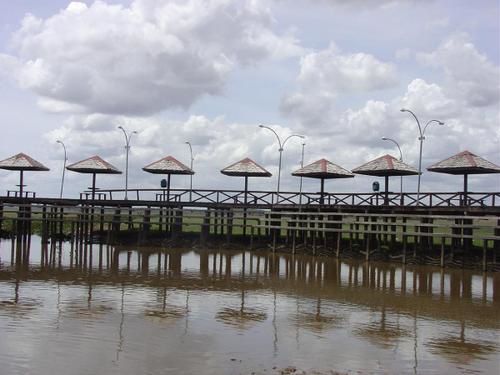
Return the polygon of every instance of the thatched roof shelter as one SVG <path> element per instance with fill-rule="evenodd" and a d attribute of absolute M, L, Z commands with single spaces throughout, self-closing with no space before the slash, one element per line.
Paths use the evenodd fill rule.
<path fill-rule="evenodd" d="M 167 156 L 150 164 L 142 168 L 144 171 L 155 174 L 167 174 L 167 201 L 169 200 L 170 194 L 170 183 L 171 175 L 193 175 L 195 172 L 172 156 Z"/>
<path fill-rule="evenodd" d="M 301 168 L 293 172 L 292 175 L 295 176 L 300 177 L 317 178 L 321 180 L 320 203 L 323 204 L 324 200 L 324 179 L 350 178 L 354 178 L 354 174 L 343 168 L 323 158 Z"/>
<path fill-rule="evenodd" d="M 232 164 L 225 168 L 221 170 L 222 174 L 230 176 L 239 176 L 245 178 L 244 196 L 244 200 L 245 204 L 247 203 L 248 181 L 248 177 L 269 177 L 273 175 L 264 168 L 248 157 L 237 162 Z"/>
<path fill-rule="evenodd" d="M 269 177 L 273 175 L 264 168 L 251 159 L 249 158 L 245 158 L 232 164 L 225 168 L 221 170 L 221 173 L 230 176 L 255 177 Z"/>
<path fill-rule="evenodd" d="M 19 187 L 20 197 L 24 196 L 23 195 L 23 186 L 24 188 L 23 179 L 23 175 L 24 171 L 48 171 L 49 169 L 41 163 L 37 161 L 29 156 L 23 153 L 19 153 L 9 158 L 0 161 L 0 169 L 15 170 L 20 172 L 20 182 Z"/>
<path fill-rule="evenodd" d="M 352 170 L 353 173 L 372 176 L 385 177 L 385 190 L 386 202 L 388 198 L 389 184 L 389 176 L 399 176 L 418 175 L 418 170 L 391 155 L 386 154 L 362 165 Z"/>
<path fill-rule="evenodd" d="M 441 161 L 427 168 L 428 171 L 442 173 L 457 175 L 464 175 L 464 185 L 463 190 L 465 203 L 467 199 L 468 187 L 468 174 L 485 174 L 500 173 L 500 167 L 489 161 L 466 150 Z"/>
<path fill-rule="evenodd" d="M 167 156 L 150 164 L 142 168 L 146 172 L 157 174 L 168 174 L 191 175 L 195 173 L 195 172 L 172 156 Z"/>
<path fill-rule="evenodd" d="M 74 172 L 91 174 L 93 175 L 92 182 L 92 199 L 95 199 L 95 194 L 96 174 L 119 174 L 123 173 L 111 164 L 96 155 L 91 157 L 77 162 L 69 165 L 65 168 Z"/>

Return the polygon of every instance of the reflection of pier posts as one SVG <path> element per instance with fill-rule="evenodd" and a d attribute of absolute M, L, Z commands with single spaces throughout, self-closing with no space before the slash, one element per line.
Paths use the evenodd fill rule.
<path fill-rule="evenodd" d="M 493 302 L 496 303 L 500 303 L 500 273 L 498 272 L 494 272 L 492 277 L 493 279 L 493 294 L 492 292 Z"/>
<path fill-rule="evenodd" d="M 199 256 L 200 264 L 200 272 L 202 277 L 204 278 L 208 276 L 209 270 L 209 255 L 207 250 L 203 248 L 200 252 Z"/>

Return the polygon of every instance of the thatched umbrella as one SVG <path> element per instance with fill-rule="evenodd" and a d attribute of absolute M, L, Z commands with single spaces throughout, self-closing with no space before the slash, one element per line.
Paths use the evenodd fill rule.
<path fill-rule="evenodd" d="M 177 175 L 193 175 L 195 172 L 172 156 L 167 156 L 146 166 L 142 168 L 144 171 L 155 174 L 167 174 L 167 201 L 169 201 L 170 191 L 170 179 L 172 174 Z"/>
<path fill-rule="evenodd" d="M 366 163 L 352 170 L 353 173 L 374 176 L 381 177 L 385 177 L 385 203 L 388 204 L 389 178 L 391 176 L 397 176 L 418 175 L 418 170 L 411 166 L 399 160 L 392 156 L 387 154 Z"/>
<path fill-rule="evenodd" d="M 269 177 L 273 175 L 250 158 L 246 158 L 232 164 L 225 168 L 221 170 L 222 174 L 230 176 L 240 176 L 245 178 L 244 197 L 244 203 L 247 204 L 248 181 L 248 177 Z"/>
<path fill-rule="evenodd" d="M 20 172 L 20 178 L 19 191 L 20 197 L 22 197 L 24 184 L 23 183 L 23 175 L 24 171 L 47 171 L 50 169 L 45 166 L 39 162 L 27 155 L 23 153 L 18 154 L 4 160 L 0 161 L 0 168 L 8 170 L 16 170 Z"/>
<path fill-rule="evenodd" d="M 494 164 L 466 150 L 459 153 L 437 163 L 427 168 L 428 171 L 458 175 L 464 175 L 464 186 L 463 190 L 464 196 L 464 204 L 466 203 L 468 190 L 468 174 L 483 174 L 500 173 L 500 166 Z"/>
<path fill-rule="evenodd" d="M 351 178 L 355 176 L 352 173 L 345 169 L 325 159 L 321 159 L 314 162 L 299 169 L 292 173 L 293 176 L 315 178 L 321 179 L 320 205 L 324 203 L 324 179 Z"/>
<path fill-rule="evenodd" d="M 96 199 L 95 198 L 95 194 L 96 174 L 121 174 L 122 172 L 112 165 L 96 155 L 91 157 L 72 164 L 67 166 L 66 169 L 76 172 L 81 173 L 87 173 L 92 174 L 92 200 Z"/>

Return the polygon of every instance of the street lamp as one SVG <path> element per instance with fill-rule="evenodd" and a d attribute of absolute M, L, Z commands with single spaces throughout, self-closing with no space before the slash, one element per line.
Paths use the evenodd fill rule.
<path fill-rule="evenodd" d="M 408 109 L 403 108 L 399 111 L 409 113 L 413 116 L 417 123 L 419 131 L 419 138 L 420 143 L 419 154 L 418 177 L 417 192 L 417 207 L 420 203 L 420 191 L 421 173 L 422 151 L 423 146 L 423 142 L 425 138 L 425 132 L 427 128 L 430 124 L 435 122 L 439 125 L 444 125 L 444 122 L 434 119 L 428 121 L 424 127 L 423 130 L 417 117 L 412 111 Z"/>
<path fill-rule="evenodd" d="M 187 144 L 189 146 L 190 154 L 190 168 L 192 172 L 193 170 L 193 163 L 194 161 L 192 147 L 191 143 L 188 141 L 186 141 L 185 144 Z M 192 201 L 192 197 L 193 181 L 193 174 L 190 174 L 190 191 L 189 198 L 190 202 Z"/>
<path fill-rule="evenodd" d="M 125 138 L 126 144 L 125 143 L 126 155 L 126 161 L 125 182 L 125 200 L 129 199 L 128 198 L 128 165 L 130 146 L 130 142 L 133 134 L 137 134 L 137 131 L 133 131 L 128 133 L 126 131 L 122 126 L 118 126 L 118 130 L 119 128 L 123 133 Z"/>
<path fill-rule="evenodd" d="M 67 158 L 67 151 L 65 145 L 62 141 L 58 140 L 55 142 L 58 143 L 62 145 L 64 152 L 64 158 L 62 175 L 60 191 L 60 199 L 62 198 L 63 194 L 64 183 L 65 173 Z"/>
<path fill-rule="evenodd" d="M 281 193 L 280 192 L 280 177 L 281 173 L 282 157 L 283 150 L 286 143 L 290 138 L 297 137 L 303 139 L 305 139 L 305 137 L 301 135 L 295 134 L 290 135 L 282 142 L 275 130 L 270 127 L 260 124 L 259 127 L 262 128 L 267 129 L 274 133 L 278 141 L 279 147 L 278 152 L 279 150 L 279 160 L 278 173 L 277 190 L 277 194 Z"/>
<path fill-rule="evenodd" d="M 398 142 L 391 138 L 385 137 L 380 138 L 385 141 L 390 141 L 394 143 L 397 147 L 399 151 L 400 155 L 399 161 L 403 162 L 403 157 L 401 149 L 399 144 L 398 143 Z M 403 192 L 403 176 L 400 176 L 401 181 L 400 184 L 400 189 L 401 195 Z"/>

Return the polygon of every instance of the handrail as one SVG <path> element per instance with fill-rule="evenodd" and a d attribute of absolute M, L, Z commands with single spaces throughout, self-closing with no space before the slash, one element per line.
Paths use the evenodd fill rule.
<path fill-rule="evenodd" d="M 166 196 L 169 196 L 168 202 L 185 203 L 241 204 L 249 206 L 254 205 L 299 205 L 299 201 L 304 205 L 372 206 L 417 207 L 417 194 L 412 192 L 396 193 L 390 191 L 386 196 L 385 192 L 328 193 L 321 194 L 317 192 L 283 192 L 279 193 L 259 190 L 246 192 L 247 200 L 245 204 L 245 192 L 241 190 L 199 189 L 171 189 L 167 195 L 167 189 L 133 189 L 129 188 L 127 192 L 131 195 L 135 193 L 137 200 L 166 201 Z M 420 192 L 419 207 L 493 207 L 500 206 L 500 192 L 468 192 L 465 196 L 464 192 Z M 110 200 L 122 200 L 121 196 L 125 189 L 100 189 L 99 193 L 107 193 Z"/>

